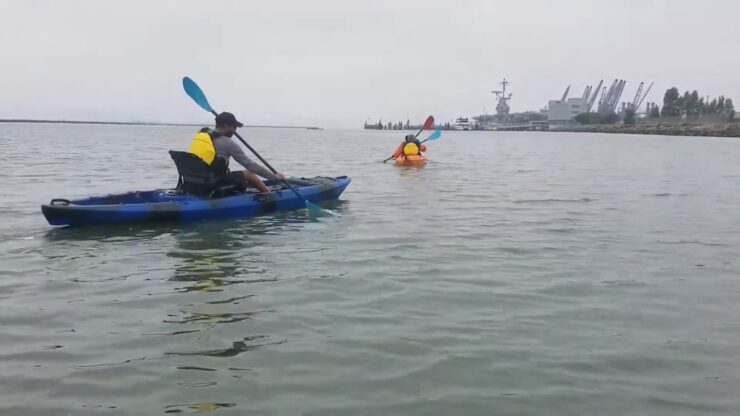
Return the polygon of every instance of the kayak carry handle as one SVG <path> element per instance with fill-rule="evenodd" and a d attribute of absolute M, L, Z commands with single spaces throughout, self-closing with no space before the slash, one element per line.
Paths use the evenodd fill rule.
<path fill-rule="evenodd" d="M 72 202 L 70 200 L 62 198 L 55 198 L 50 201 L 49 205 L 56 205 L 58 204 L 63 205 L 68 205 Z"/>
<path fill-rule="evenodd" d="M 272 195 L 269 193 L 258 193 L 253 196 L 252 199 L 259 202 L 266 202 L 272 200 Z"/>

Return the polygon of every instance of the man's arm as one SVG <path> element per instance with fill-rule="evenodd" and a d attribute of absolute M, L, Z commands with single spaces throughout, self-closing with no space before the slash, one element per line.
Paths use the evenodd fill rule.
<path fill-rule="evenodd" d="M 229 152 L 234 159 L 241 165 L 249 171 L 269 180 L 277 181 L 279 180 L 271 171 L 250 159 L 244 152 L 241 147 L 234 142 L 230 140 L 229 147 Z"/>

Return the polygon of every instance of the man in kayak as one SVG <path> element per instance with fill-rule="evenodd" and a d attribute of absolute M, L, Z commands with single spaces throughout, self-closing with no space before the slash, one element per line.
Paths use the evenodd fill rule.
<path fill-rule="evenodd" d="M 419 141 L 414 134 L 410 134 L 405 137 L 405 141 L 401 143 L 393 153 L 393 159 L 395 159 L 402 155 L 407 156 L 418 155 L 422 155 L 421 151 L 425 151 L 427 150 L 426 146 L 422 145 Z"/>
<path fill-rule="evenodd" d="M 259 176 L 274 181 L 284 181 L 285 177 L 280 173 L 274 174 L 269 170 L 253 161 L 245 154 L 243 150 L 232 138 L 238 127 L 243 127 L 242 123 L 238 122 L 233 114 L 228 112 L 222 112 L 215 117 L 216 129 L 203 128 L 196 134 L 188 151 L 197 156 L 210 166 L 222 172 L 228 181 L 245 188 L 249 183 L 261 192 L 270 192 Z M 238 171 L 228 171 L 229 158 L 232 158 L 246 169 Z"/>

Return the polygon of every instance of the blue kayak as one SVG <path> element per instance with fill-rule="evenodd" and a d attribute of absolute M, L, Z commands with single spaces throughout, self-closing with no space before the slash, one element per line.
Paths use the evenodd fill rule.
<path fill-rule="evenodd" d="M 176 190 L 163 189 L 148 191 L 139 191 L 74 200 L 54 199 L 40 208 L 50 225 L 65 226 L 79 226 L 144 222 L 171 221 L 191 221 L 233 217 L 248 218 L 275 212 L 301 209 L 305 207 L 304 201 L 282 184 L 265 182 L 271 192 L 267 193 L 260 193 L 255 190 L 236 193 L 216 198 L 208 198 L 186 194 Z M 302 180 L 300 185 L 293 186 L 301 196 L 312 203 L 317 203 L 337 199 L 351 181 L 347 176 L 333 178 L 320 177 Z"/>

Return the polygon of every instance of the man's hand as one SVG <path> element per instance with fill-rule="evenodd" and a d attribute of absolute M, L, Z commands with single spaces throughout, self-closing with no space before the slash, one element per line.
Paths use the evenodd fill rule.
<path fill-rule="evenodd" d="M 278 173 L 275 174 L 276 178 L 281 181 L 285 181 L 286 180 L 284 175 L 283 174 L 278 172 Z"/>

